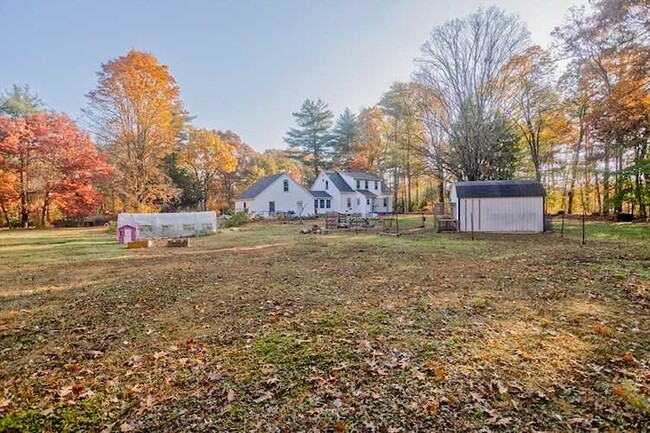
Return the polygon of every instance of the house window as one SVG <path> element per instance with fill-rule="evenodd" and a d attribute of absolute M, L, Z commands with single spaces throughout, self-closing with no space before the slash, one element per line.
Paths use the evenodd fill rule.
<path fill-rule="evenodd" d="M 357 198 L 356 203 L 357 201 L 357 206 L 361 205 L 360 204 L 360 198 Z"/>
<path fill-rule="evenodd" d="M 326 208 L 329 208 L 327 209 L 331 208 L 331 201 L 332 200 L 328 199 L 326 201 Z"/>
<path fill-rule="evenodd" d="M 388 206 L 388 198 L 386 197 L 384 198 L 383 199 L 383 205 L 386 209 Z"/>
<path fill-rule="evenodd" d="M 365 183 L 365 189 L 368 189 L 368 180 L 366 180 Z"/>
<path fill-rule="evenodd" d="M 289 190 L 289 182 L 288 180 L 284 180 L 283 183 L 283 188 L 284 192 L 288 192 Z"/>
<path fill-rule="evenodd" d="M 269 213 L 275 213 L 275 203 L 274 201 L 270 201 L 269 204 Z"/>
<path fill-rule="evenodd" d="M 347 200 L 347 208 L 351 208 L 352 206 L 352 201 L 350 197 L 348 197 Z"/>
<path fill-rule="evenodd" d="M 378 181 L 375 181 L 374 184 L 374 189 L 377 190 L 378 190 Z"/>
<path fill-rule="evenodd" d="M 359 189 L 360 189 L 360 180 L 356 180 L 356 188 Z"/>
<path fill-rule="evenodd" d="M 368 206 L 369 204 L 370 206 L 370 199 L 368 199 L 366 201 Z"/>
<path fill-rule="evenodd" d="M 329 186 L 329 181 L 326 180 L 325 183 L 325 189 L 327 190 Z"/>
<path fill-rule="evenodd" d="M 325 208 L 325 201 L 324 199 L 320 199 L 320 207 L 321 209 Z"/>
<path fill-rule="evenodd" d="M 245 202 L 243 202 L 243 209 L 246 210 L 247 208 L 247 203 Z"/>
<path fill-rule="evenodd" d="M 315 199 L 314 202 L 314 208 L 317 209 L 318 207 L 318 199 Z"/>
<path fill-rule="evenodd" d="M 189 231 L 193 232 L 195 229 L 195 228 L 194 224 L 183 224 L 182 227 L 183 227 L 183 231 Z"/>

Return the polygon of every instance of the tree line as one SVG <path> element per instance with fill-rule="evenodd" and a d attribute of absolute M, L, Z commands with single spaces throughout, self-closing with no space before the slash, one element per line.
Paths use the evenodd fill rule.
<path fill-rule="evenodd" d="M 295 116 L 296 127 L 288 130 L 285 140 L 291 154 L 315 174 L 319 169 L 328 167 L 379 172 L 391 180 L 399 209 L 416 210 L 430 206 L 433 201 L 444 201 L 450 182 L 459 180 L 536 179 L 546 186 L 548 210 L 600 214 L 629 212 L 647 218 L 650 201 L 650 154 L 647 147 L 650 136 L 650 5 L 644 0 L 595 0 L 584 6 L 570 8 L 563 24 L 553 31 L 553 44 L 547 48 L 532 44 L 526 27 L 517 17 L 492 6 L 434 28 L 421 48 L 410 82 L 394 82 L 377 103 L 354 113 L 347 109 L 335 120 L 323 101 L 306 100 Z"/>
<path fill-rule="evenodd" d="M 3 216 L 2 225 L 9 227 L 47 226 L 58 220 L 82 221 L 88 217 L 125 211 L 148 212 L 211 209 L 223 211 L 229 209 L 236 194 L 260 177 L 280 171 L 288 171 L 300 180 L 300 165 L 277 149 L 258 153 L 233 132 L 194 127 L 179 97 L 179 88 L 169 70 L 151 54 L 133 50 L 123 56 L 103 64 L 98 74 L 98 86 L 87 94 L 88 104 L 83 111 L 83 121 L 90 133 L 65 114 L 48 109 L 41 99 L 26 86 L 14 86 L 0 95 L 0 206 Z"/>
<path fill-rule="evenodd" d="M 91 215 L 129 211 L 149 212 L 200 209 L 230 210 L 236 195 L 260 177 L 285 170 L 307 185 L 323 168 L 381 173 L 392 188 L 398 210 L 415 211 L 445 200 L 451 182 L 459 180 L 536 179 L 546 186 L 548 210 L 605 214 L 629 212 L 647 218 L 650 201 L 650 79 L 650 5 L 644 0 L 592 0 L 588 5 L 569 9 L 564 23 L 553 31 L 553 45 L 544 48 L 531 43 L 527 27 L 516 17 L 492 6 L 434 28 L 422 46 L 410 81 L 393 83 L 376 104 L 353 111 L 347 108 L 337 117 L 321 99 L 307 99 L 293 115 L 296 124 L 285 135 L 286 148 L 257 152 L 232 131 L 195 127 L 181 100 L 179 87 L 167 66 L 161 64 L 153 54 L 133 50 L 100 66 L 96 87 L 88 93 L 82 120 L 85 129 L 65 114 L 52 111 L 27 87 L 15 86 L 0 95 L 0 207 L 5 227 L 46 226 L 57 219 L 80 220 Z"/>

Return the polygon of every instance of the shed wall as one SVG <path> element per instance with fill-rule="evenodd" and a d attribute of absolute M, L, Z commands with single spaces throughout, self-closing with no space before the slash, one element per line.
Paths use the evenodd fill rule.
<path fill-rule="evenodd" d="M 459 200 L 459 231 L 471 231 L 473 218 L 473 230 L 477 232 L 544 232 L 544 197 L 510 197 L 508 198 L 468 198 Z"/>

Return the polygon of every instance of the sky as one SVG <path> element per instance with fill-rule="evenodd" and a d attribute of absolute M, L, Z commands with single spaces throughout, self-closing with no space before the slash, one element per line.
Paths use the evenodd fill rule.
<path fill-rule="evenodd" d="M 26 84 L 41 97 L 50 109 L 64 112 L 83 123 L 81 110 L 88 103 L 84 95 L 95 87 L 100 65 L 133 49 L 151 52 L 164 64 L 168 65 L 179 85 L 186 110 L 194 117 L 194 126 L 234 131 L 255 149 L 284 148 L 283 135 L 293 124 L 292 115 L 306 98 L 323 99 L 337 116 L 347 107 L 354 111 L 376 103 L 394 81 L 408 80 L 414 68 L 414 61 L 432 28 L 452 19 L 462 17 L 482 6 L 496 5 L 519 16 L 528 26 L 533 42 L 546 47 L 551 41 L 550 32 L 561 23 L 568 7 L 584 2 L 577 0 L 178 0 L 0 0 L 0 27 L 4 36 L 0 48 L 0 90 L 15 84 Z"/>

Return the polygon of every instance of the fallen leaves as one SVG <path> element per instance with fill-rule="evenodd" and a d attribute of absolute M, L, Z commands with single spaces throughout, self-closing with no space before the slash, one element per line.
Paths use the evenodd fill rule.
<path fill-rule="evenodd" d="M 447 241 L 445 251 L 440 249 L 441 238 L 408 238 L 377 245 L 375 237 L 338 235 L 314 240 L 292 240 L 278 249 L 215 254 L 215 244 L 235 242 L 218 236 L 199 240 L 191 258 L 176 256 L 138 257 L 138 262 L 101 261 L 111 278 L 80 290 L 12 301 L 15 309 L 29 306 L 31 313 L 3 323 L 2 367 L 7 372 L 0 407 L 3 415 L 35 407 L 39 416 L 57 421 L 88 404 L 93 424 L 80 427 L 78 417 L 69 424 L 81 430 L 134 431 L 209 431 L 268 430 L 399 432 L 419 431 L 634 430 L 647 414 L 641 403 L 650 393 L 650 367 L 645 344 L 650 316 L 622 290 L 615 291 L 566 258 L 581 251 L 563 244 L 561 249 L 546 237 L 489 240 L 489 256 L 474 244 L 468 250 L 462 239 Z M 617 251 L 607 246 L 602 252 L 590 253 L 589 265 L 617 266 L 610 256 Z M 254 228 L 238 233 L 236 241 L 256 245 L 268 232 Z M 276 226 L 268 226 L 284 238 L 291 235 Z M 84 272 L 79 263 L 65 268 Z"/>
<path fill-rule="evenodd" d="M 257 398 L 253 400 L 254 403 L 259 404 L 267 401 L 273 399 L 273 394 L 269 392 L 266 392 Z"/>
<path fill-rule="evenodd" d="M 427 360 L 424 364 L 425 369 L 435 376 L 439 381 L 444 381 L 446 377 L 445 374 L 444 370 L 439 364 L 432 360 Z"/>
<path fill-rule="evenodd" d="M 592 325 L 592 331 L 598 335 L 603 336 L 601 337 L 612 338 L 615 334 L 615 330 L 608 326 L 600 323 L 599 323 Z"/>

